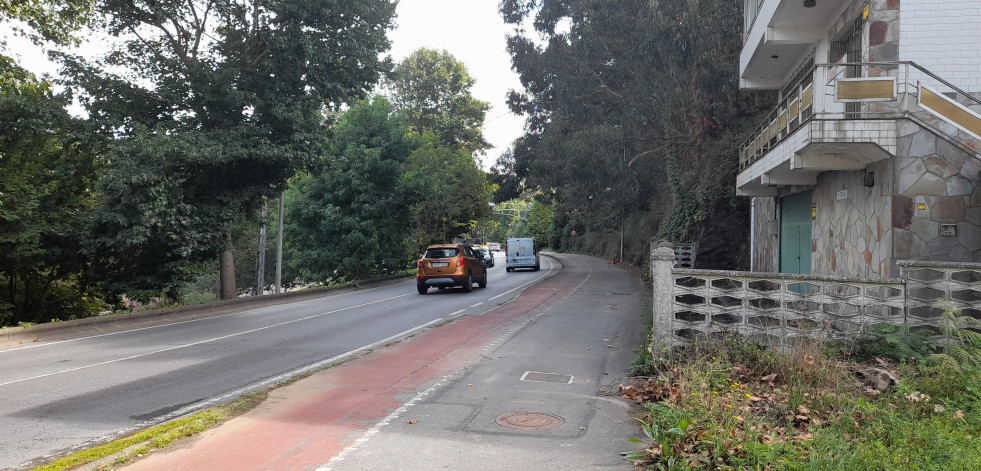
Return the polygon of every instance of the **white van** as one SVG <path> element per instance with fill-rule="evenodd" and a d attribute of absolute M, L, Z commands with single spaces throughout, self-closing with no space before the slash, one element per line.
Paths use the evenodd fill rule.
<path fill-rule="evenodd" d="M 506 262 L 506 271 L 510 272 L 515 269 L 520 268 L 529 268 L 537 272 L 540 268 L 540 259 L 536 243 L 534 238 L 508 238 L 505 246 Z"/>

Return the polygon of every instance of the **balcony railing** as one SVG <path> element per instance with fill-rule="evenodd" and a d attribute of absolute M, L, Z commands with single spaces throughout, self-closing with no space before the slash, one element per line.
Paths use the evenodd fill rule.
<path fill-rule="evenodd" d="M 895 62 L 818 64 L 779 103 L 740 147 L 740 171 L 745 170 L 811 120 L 857 120 L 909 118 L 940 133 L 948 133 L 932 118 L 940 117 L 976 138 L 981 140 L 981 99 L 965 92 L 912 62 Z M 972 148 L 955 140 L 952 142 L 971 154 L 977 154 Z"/>

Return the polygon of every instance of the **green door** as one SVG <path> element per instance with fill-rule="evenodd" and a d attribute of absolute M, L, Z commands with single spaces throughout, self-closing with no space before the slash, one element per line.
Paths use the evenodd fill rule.
<path fill-rule="evenodd" d="M 811 191 L 807 191 L 781 199 L 781 216 L 779 240 L 780 252 L 780 273 L 810 274 L 811 270 L 812 195 Z"/>

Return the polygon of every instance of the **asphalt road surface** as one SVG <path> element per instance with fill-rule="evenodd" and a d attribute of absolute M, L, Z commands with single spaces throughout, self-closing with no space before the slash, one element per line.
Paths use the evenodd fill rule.
<path fill-rule="evenodd" d="M 431 325 L 463 315 L 478 315 L 519 295 L 523 289 L 548 276 L 559 266 L 543 256 L 542 270 L 505 273 L 503 256 L 499 256 L 497 265 L 489 270 L 489 287 L 464 294 L 460 289 L 432 290 L 425 297 L 416 294 L 414 280 L 283 305 L 242 311 L 234 314 L 51 343 L 43 343 L 0 351 L 0 469 L 23 469 L 78 448 L 89 446 L 277 383 L 302 372 L 321 367 L 412 334 Z"/>

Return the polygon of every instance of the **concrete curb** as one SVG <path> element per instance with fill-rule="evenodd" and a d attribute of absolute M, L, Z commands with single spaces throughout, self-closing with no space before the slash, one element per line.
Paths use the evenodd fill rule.
<path fill-rule="evenodd" d="M 239 310 L 271 306 L 324 296 L 342 291 L 352 291 L 368 286 L 390 284 L 391 281 L 412 278 L 411 274 L 400 274 L 366 280 L 361 282 L 251 297 L 244 297 L 202 304 L 150 310 L 131 313 L 108 315 L 21 327 L 12 327 L 0 329 L 0 339 L 12 342 L 35 339 L 42 333 L 51 336 L 59 336 L 72 333 L 81 333 L 79 328 L 90 327 L 97 329 L 102 324 L 126 324 L 144 321 L 162 320 L 171 317 L 204 318 L 226 314 Z"/>

